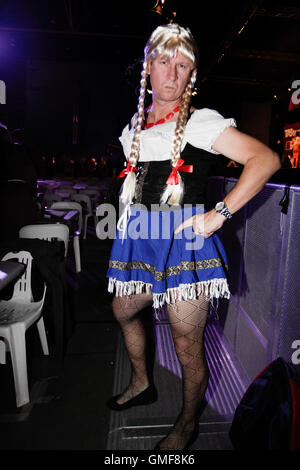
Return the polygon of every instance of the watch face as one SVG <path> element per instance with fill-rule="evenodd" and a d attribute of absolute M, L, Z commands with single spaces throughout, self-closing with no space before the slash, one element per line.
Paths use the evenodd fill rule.
<path fill-rule="evenodd" d="M 219 202 L 218 202 L 215 207 L 216 212 L 217 211 L 221 211 L 224 207 L 224 205 L 225 205 L 223 201 Z"/>

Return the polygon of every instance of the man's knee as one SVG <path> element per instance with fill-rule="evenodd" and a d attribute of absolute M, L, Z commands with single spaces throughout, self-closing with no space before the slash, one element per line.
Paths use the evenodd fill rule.
<path fill-rule="evenodd" d="M 132 321 L 135 315 L 146 307 L 149 306 L 152 301 L 152 297 L 148 296 L 149 297 L 139 295 L 121 296 L 115 296 L 112 302 L 112 308 L 115 318 L 121 323 Z"/>

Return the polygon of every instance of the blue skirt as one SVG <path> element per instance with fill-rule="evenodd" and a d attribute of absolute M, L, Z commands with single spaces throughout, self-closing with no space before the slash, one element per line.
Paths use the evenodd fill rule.
<path fill-rule="evenodd" d="M 131 205 L 131 213 L 124 231 L 117 230 L 111 253 L 107 275 L 109 279 L 108 291 L 119 296 L 131 295 L 145 292 L 153 295 L 153 308 L 158 309 L 166 303 L 172 303 L 178 300 L 194 299 L 200 296 L 205 296 L 208 301 L 221 297 L 230 298 L 230 293 L 226 277 L 227 260 L 224 248 L 217 234 L 215 234 L 208 238 L 195 234 L 192 227 L 187 228 L 175 235 L 174 231 L 182 221 L 198 213 L 205 212 L 202 205 L 162 211 L 163 210 L 149 211 Z"/>

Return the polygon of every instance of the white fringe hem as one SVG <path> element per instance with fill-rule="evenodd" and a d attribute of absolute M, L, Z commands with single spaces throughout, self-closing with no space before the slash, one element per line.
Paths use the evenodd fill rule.
<path fill-rule="evenodd" d="M 131 281 L 127 282 L 119 281 L 115 278 L 110 277 L 108 284 L 108 292 L 113 293 L 116 289 L 116 296 L 128 296 L 134 294 L 145 293 L 153 295 L 153 309 L 159 309 L 166 303 L 168 304 L 173 303 L 177 300 L 182 300 L 195 299 L 200 296 L 205 296 L 207 301 L 211 301 L 215 298 L 219 298 L 223 297 L 229 299 L 230 297 L 230 293 L 227 280 L 226 278 L 216 278 L 211 280 L 198 282 L 191 284 L 181 284 L 175 288 L 170 288 L 164 293 L 159 294 L 157 293 L 152 293 L 152 284 L 139 281 Z"/>

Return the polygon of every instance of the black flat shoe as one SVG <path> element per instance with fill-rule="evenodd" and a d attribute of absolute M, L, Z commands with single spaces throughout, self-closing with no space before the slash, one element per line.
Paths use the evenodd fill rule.
<path fill-rule="evenodd" d="M 175 450 L 177 449 L 166 449 L 160 448 L 160 446 L 161 442 L 166 438 L 164 438 L 158 442 L 154 448 L 157 452 L 167 452 L 172 450 L 173 452 L 175 451 L 180 452 L 188 450 L 188 449 L 196 440 L 198 436 L 199 432 L 199 427 L 200 426 L 196 425 L 186 445 L 183 449 Z"/>
<path fill-rule="evenodd" d="M 127 401 L 122 404 L 118 404 L 117 401 L 121 394 L 110 398 L 107 402 L 107 407 L 113 410 L 120 411 L 136 406 L 147 405 L 153 403 L 157 400 L 158 396 L 157 391 L 153 384 L 149 386 L 149 387 L 135 397 Z"/>

